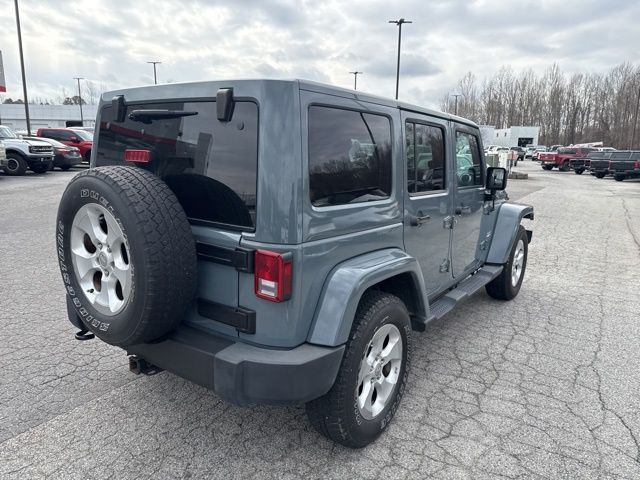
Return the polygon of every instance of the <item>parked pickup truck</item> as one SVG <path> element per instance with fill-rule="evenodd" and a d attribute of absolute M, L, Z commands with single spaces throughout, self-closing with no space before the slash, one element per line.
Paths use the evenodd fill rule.
<path fill-rule="evenodd" d="M 640 178 L 640 151 L 632 151 L 628 160 L 611 160 L 610 162 L 609 169 L 616 181 L 622 181 L 631 178 Z"/>
<path fill-rule="evenodd" d="M 589 153 L 586 157 L 575 157 L 570 160 L 570 168 L 573 169 L 576 174 L 582 174 L 585 170 L 589 170 L 592 160 L 608 160 L 611 152 L 598 151 L 594 151 Z"/>
<path fill-rule="evenodd" d="M 624 161 L 629 160 L 631 155 L 631 151 L 616 151 L 614 152 L 604 152 L 606 158 L 597 160 L 592 160 L 590 166 L 590 170 L 591 174 L 600 179 L 611 173 L 610 168 L 610 162 L 617 161 Z"/>
<path fill-rule="evenodd" d="M 576 158 L 584 158 L 591 152 L 595 151 L 595 148 L 585 147 L 561 147 L 555 152 L 551 151 L 547 152 L 541 152 L 539 155 L 539 160 L 543 169 L 548 170 L 552 170 L 555 166 L 561 171 L 569 171 L 571 168 L 571 159 Z"/>

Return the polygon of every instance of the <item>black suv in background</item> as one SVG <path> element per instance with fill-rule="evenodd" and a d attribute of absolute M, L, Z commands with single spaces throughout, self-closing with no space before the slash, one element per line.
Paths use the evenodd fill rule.
<path fill-rule="evenodd" d="M 604 158 L 600 159 L 595 159 L 591 160 L 590 164 L 590 168 L 591 174 L 595 176 L 600 179 L 613 172 L 609 170 L 610 162 L 624 160 L 628 160 L 631 154 L 631 151 L 616 151 L 614 152 L 601 152 L 605 154 Z"/>

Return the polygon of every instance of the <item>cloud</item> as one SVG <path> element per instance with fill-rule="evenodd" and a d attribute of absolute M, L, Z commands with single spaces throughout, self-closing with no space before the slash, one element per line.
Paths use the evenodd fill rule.
<path fill-rule="evenodd" d="M 397 27 L 387 21 L 403 17 L 414 22 L 403 27 L 400 96 L 404 100 L 434 107 L 469 69 L 481 78 L 498 70 L 502 65 L 511 64 L 515 71 L 529 67 L 540 71 L 556 61 L 568 72 L 603 71 L 620 62 L 640 60 L 640 32 L 635 23 L 640 14 L 640 3 L 621 0 L 525 0 L 514 2 L 495 0 L 402 0 L 391 2 L 387 0 L 297 0 L 220 0 L 216 1 L 146 0 L 49 0 L 20 3 L 28 82 L 31 97 L 58 98 L 63 90 L 74 91 L 73 76 L 83 76 L 111 89 L 153 83 L 153 71 L 147 60 L 162 60 L 158 68 L 158 81 L 191 81 L 232 77 L 305 78 L 351 88 L 354 77 L 347 72 L 355 69 L 366 72 L 358 79 L 359 89 L 391 98 L 395 89 Z M 0 9 L 0 43 L 3 52 L 9 97 L 21 97 L 21 83 L 13 7 Z"/>

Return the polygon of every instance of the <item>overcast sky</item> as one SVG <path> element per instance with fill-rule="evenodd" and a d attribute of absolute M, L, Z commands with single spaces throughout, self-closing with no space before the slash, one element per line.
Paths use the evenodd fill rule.
<path fill-rule="evenodd" d="M 304 78 L 352 88 L 354 69 L 365 72 L 358 80 L 358 89 L 392 98 L 395 87 L 397 28 L 386 21 L 403 17 L 414 22 L 403 27 L 400 98 L 427 106 L 438 106 L 442 95 L 454 88 L 458 79 L 471 69 L 479 78 L 496 71 L 501 65 L 510 64 L 517 70 L 529 67 L 542 69 L 556 61 L 567 72 L 604 71 L 622 62 L 640 61 L 640 2 L 636 0 L 546 0 L 524 1 L 488 0 L 355 0 L 347 1 L 229 0 L 207 1 L 169 0 L 20 0 L 21 18 L 29 96 L 55 98 L 76 88 L 72 76 L 86 77 L 109 89 L 153 83 L 153 69 L 146 61 L 159 59 L 158 83 L 233 78 Z M 16 29 L 13 2 L 6 0 L 0 10 L 0 49 L 3 53 L 8 97 L 22 97 Z"/>

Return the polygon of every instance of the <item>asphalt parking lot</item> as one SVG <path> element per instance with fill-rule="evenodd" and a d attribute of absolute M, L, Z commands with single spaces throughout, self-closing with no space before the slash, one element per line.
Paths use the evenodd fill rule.
<path fill-rule="evenodd" d="M 640 478 L 640 181 L 621 182 L 542 169 L 528 160 L 517 169 L 531 174 L 529 180 L 510 181 L 510 199 L 532 204 L 537 210 L 527 272 L 520 295 L 511 303 L 501 303 L 481 292 L 421 334 L 414 334 L 413 364 L 405 397 L 392 425 L 376 443 L 360 451 L 333 445 L 311 429 L 302 408 L 241 408 L 227 404 L 212 393 L 166 372 L 149 378 L 130 374 L 124 352 L 98 341 L 77 342 L 73 329 L 66 319 L 64 293 L 55 257 L 54 228 L 58 200 L 73 172 L 11 178 L 0 175 L 0 479 L 49 478 L 469 478 Z"/>

